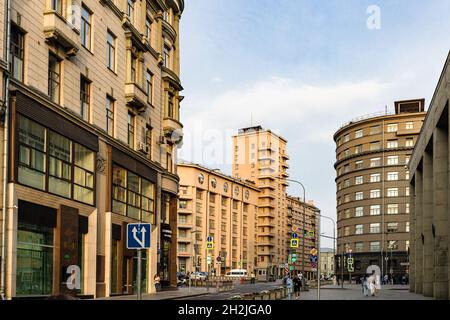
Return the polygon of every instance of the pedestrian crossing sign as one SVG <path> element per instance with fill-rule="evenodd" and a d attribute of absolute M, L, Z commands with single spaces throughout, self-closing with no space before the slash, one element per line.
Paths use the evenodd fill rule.
<path fill-rule="evenodd" d="M 207 241 L 206 246 L 208 250 L 212 250 L 214 247 L 214 246 L 213 242 L 208 242 Z"/>
<path fill-rule="evenodd" d="M 298 248 L 299 244 L 299 242 L 297 238 L 292 238 L 290 244 L 291 248 Z"/>

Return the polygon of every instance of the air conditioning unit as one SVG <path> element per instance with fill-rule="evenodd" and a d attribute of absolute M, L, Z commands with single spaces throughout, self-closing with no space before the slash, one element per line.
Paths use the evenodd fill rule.
<path fill-rule="evenodd" d="M 138 141 L 138 150 L 143 153 L 148 154 L 149 151 L 148 148 L 147 144 L 141 141 Z"/>

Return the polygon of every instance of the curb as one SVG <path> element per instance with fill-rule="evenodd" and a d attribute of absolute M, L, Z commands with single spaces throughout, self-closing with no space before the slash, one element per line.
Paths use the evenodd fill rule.
<path fill-rule="evenodd" d="M 156 299 L 159 300 L 172 300 L 188 298 L 202 296 L 206 295 L 210 295 L 212 293 L 200 293 L 198 294 L 187 295 L 185 296 L 171 297 L 160 299 Z"/>

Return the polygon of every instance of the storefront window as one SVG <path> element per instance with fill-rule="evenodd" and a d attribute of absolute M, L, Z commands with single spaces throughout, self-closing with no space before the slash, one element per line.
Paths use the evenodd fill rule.
<path fill-rule="evenodd" d="M 118 281 L 118 241 L 113 239 L 112 241 L 111 248 L 112 259 L 111 260 L 111 292 L 112 294 L 119 293 L 118 290 L 117 279 Z"/>
<path fill-rule="evenodd" d="M 118 166 L 113 166 L 113 212 L 124 215 L 139 220 L 155 224 L 154 209 L 155 188 L 153 183 L 141 177 Z"/>
<path fill-rule="evenodd" d="M 46 145 L 45 128 L 34 122 L 19 115 L 19 153 L 18 176 L 18 180 L 22 183 L 29 186 L 43 190 L 45 189 L 45 175 L 46 171 L 45 160 Z"/>
<path fill-rule="evenodd" d="M 18 296 L 29 295 L 50 295 L 52 292 L 53 266 L 53 229 L 48 227 L 32 225 L 19 222 L 17 238 L 17 265 L 16 288 L 16 293 Z"/>
<path fill-rule="evenodd" d="M 73 142 L 65 137 L 45 128 L 29 119 L 18 114 L 19 142 L 18 181 L 22 184 L 39 189 L 67 198 L 73 199 L 90 205 L 94 205 L 94 185 L 95 175 L 94 171 L 95 161 L 95 152 Z M 48 170 L 48 181 L 46 181 L 46 174 Z"/>

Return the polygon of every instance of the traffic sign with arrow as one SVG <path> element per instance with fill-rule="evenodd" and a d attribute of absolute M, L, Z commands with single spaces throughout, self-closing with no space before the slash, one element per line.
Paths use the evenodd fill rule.
<path fill-rule="evenodd" d="M 127 249 L 146 249 L 150 248 L 150 246 L 151 224 L 145 223 L 131 223 L 127 225 Z"/>

